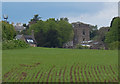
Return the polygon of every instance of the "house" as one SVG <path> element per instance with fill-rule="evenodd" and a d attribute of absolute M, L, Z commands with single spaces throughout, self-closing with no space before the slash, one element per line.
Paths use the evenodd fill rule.
<path fill-rule="evenodd" d="M 29 45 L 33 47 L 37 47 L 37 43 L 34 37 L 34 34 L 32 30 L 32 35 L 22 35 L 24 34 L 20 35 L 18 35 L 14 38 L 17 40 L 22 40 L 29 44 Z"/>
<path fill-rule="evenodd" d="M 26 29 L 26 27 L 24 27 L 21 23 L 17 23 L 15 26 L 13 23 L 13 27 L 14 26 L 16 31 L 20 32 Z"/>
<path fill-rule="evenodd" d="M 24 35 L 24 36 L 26 43 L 28 43 L 30 46 L 37 47 L 37 43 L 35 39 L 32 35 Z"/>

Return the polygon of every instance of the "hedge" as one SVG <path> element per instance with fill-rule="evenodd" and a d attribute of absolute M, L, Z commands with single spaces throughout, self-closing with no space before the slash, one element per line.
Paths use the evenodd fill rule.
<path fill-rule="evenodd" d="M 19 40 L 5 40 L 7 41 L 3 41 L 2 44 L 2 48 L 3 50 L 10 49 L 25 48 L 28 48 L 29 46 L 26 42 Z"/>

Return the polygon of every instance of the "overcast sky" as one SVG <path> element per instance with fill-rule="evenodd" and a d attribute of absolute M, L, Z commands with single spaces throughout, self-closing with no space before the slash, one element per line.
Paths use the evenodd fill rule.
<path fill-rule="evenodd" d="M 107 26 L 109 26 L 111 21 L 113 17 L 118 16 L 118 3 L 116 2 L 3 2 L 2 5 L 2 14 L 7 14 L 9 17 L 8 21 L 16 23 L 19 22 L 24 23 L 28 23 L 33 16 L 34 14 L 38 14 L 43 18 L 41 19 L 45 20 L 49 18 L 56 18 L 65 17 L 69 18 L 69 23 L 78 21 L 94 25 L 98 25 L 98 27 Z"/>

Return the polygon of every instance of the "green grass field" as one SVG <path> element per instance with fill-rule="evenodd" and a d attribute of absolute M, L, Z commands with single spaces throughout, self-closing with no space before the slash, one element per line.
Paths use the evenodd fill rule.
<path fill-rule="evenodd" d="M 19 49 L 7 50 L 3 50 L 2 63 L 3 66 L 2 71 L 3 76 L 2 78 L 3 82 L 47 82 L 117 82 L 118 80 L 118 51 L 116 50 L 87 50 L 73 49 L 69 49 L 49 48 L 41 48 L 35 47 L 37 48 Z"/>

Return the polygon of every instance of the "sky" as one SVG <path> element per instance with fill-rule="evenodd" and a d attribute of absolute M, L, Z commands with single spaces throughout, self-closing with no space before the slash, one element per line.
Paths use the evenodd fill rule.
<path fill-rule="evenodd" d="M 0 1 L 5 2 L 119 2 L 119 0 L 0 0 Z"/>
<path fill-rule="evenodd" d="M 62 17 L 66 17 L 68 18 L 70 23 L 79 21 L 82 22 L 93 25 L 97 25 L 99 28 L 105 26 L 110 26 L 110 21 L 111 23 L 112 18 L 118 16 L 118 3 L 116 2 L 2 2 L 2 14 L 7 14 L 9 18 L 8 19 L 9 22 L 13 22 L 15 23 L 19 22 L 23 23 L 27 23 L 32 19 L 35 14 L 39 14 L 43 21 L 49 18 L 54 18 L 58 19 Z"/>

